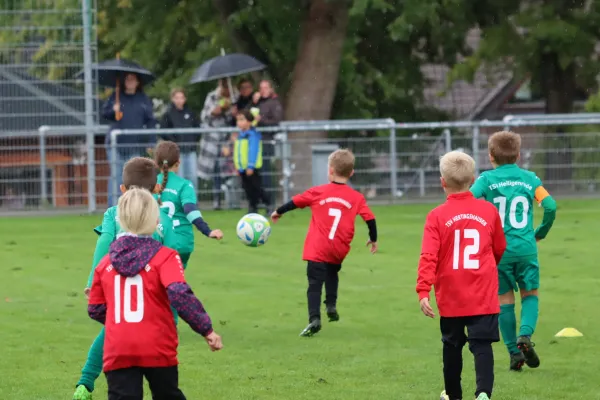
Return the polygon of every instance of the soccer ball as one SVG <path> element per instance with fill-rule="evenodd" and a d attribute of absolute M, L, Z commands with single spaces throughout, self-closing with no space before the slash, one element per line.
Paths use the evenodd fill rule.
<path fill-rule="evenodd" d="M 258 247 L 264 245 L 270 236 L 271 230 L 269 221 L 263 216 L 255 213 L 250 213 L 241 218 L 237 225 L 236 231 L 237 235 L 241 242 L 247 246 L 254 247 Z"/>

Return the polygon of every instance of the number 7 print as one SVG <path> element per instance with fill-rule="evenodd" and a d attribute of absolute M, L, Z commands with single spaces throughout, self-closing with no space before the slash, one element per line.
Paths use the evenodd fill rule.
<path fill-rule="evenodd" d="M 342 215 L 342 211 L 339 209 L 334 208 L 330 208 L 329 211 L 329 216 L 333 216 L 334 220 L 328 238 L 331 240 L 333 240 L 340 220 Z"/>

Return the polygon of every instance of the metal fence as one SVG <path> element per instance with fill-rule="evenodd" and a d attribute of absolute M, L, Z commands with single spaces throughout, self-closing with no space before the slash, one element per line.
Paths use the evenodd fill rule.
<path fill-rule="evenodd" d="M 70 189 L 63 194 L 69 204 L 90 197 L 85 192 L 81 193 L 80 181 L 85 178 L 78 169 L 77 146 L 73 137 L 49 140 L 46 144 L 52 148 L 43 158 L 40 152 L 39 127 L 43 125 L 62 125 L 93 126 L 96 119 L 98 101 L 95 95 L 97 91 L 89 73 L 83 83 L 75 79 L 76 74 L 83 69 L 91 70 L 91 64 L 97 59 L 96 22 L 96 6 L 94 0 L 66 0 L 58 1 L 36 0 L 0 0 L 0 201 L 2 209 L 12 208 L 23 209 L 43 206 L 50 196 L 43 197 L 41 184 L 45 179 L 48 183 L 43 190 L 61 193 L 60 185 L 67 185 Z M 89 141 L 81 152 L 88 154 L 94 143 Z M 53 202 L 57 208 L 64 204 L 62 200 Z M 91 176 L 95 176 L 93 162 L 90 166 Z M 42 164 L 53 165 L 50 169 L 42 168 Z"/>
<path fill-rule="evenodd" d="M 476 159 L 478 173 L 490 168 L 487 152 L 487 139 L 490 133 L 500 129 L 512 129 L 522 134 L 521 166 L 536 172 L 548 187 L 557 194 L 582 195 L 600 195 L 600 115 L 583 116 L 509 119 L 501 121 L 409 123 L 403 124 L 390 120 L 287 122 L 277 127 L 262 130 L 275 132 L 270 171 L 262 171 L 270 177 L 268 188 L 276 204 L 288 200 L 290 196 L 311 186 L 315 176 L 326 176 L 327 170 L 312 171 L 312 150 L 316 145 L 331 144 L 353 150 L 356 156 L 356 168 L 351 184 L 373 203 L 397 203 L 441 198 L 437 160 L 446 151 L 459 149 L 472 155 Z M 125 159 L 135 155 L 146 156 L 146 146 L 120 145 L 120 138 L 126 135 L 148 135 L 151 139 L 166 134 L 176 135 L 195 133 L 200 138 L 206 133 L 218 131 L 223 134 L 223 146 L 228 146 L 227 136 L 233 129 L 137 130 L 109 131 L 107 126 L 93 127 L 94 143 L 103 143 L 103 137 L 109 134 L 109 144 L 89 145 L 86 126 L 40 127 L 37 137 L 19 139 L 15 142 L 0 144 L 0 158 L 4 166 L 1 170 L 0 183 L 4 190 L 0 198 L 2 211 L 53 210 L 88 210 L 105 209 L 109 202 L 108 192 L 117 193 L 122 164 Z M 218 158 L 219 167 L 196 181 L 201 207 L 245 208 L 242 190 L 230 156 Z M 201 158 L 202 139 L 190 144 L 197 152 L 196 159 Z M 323 138 L 305 139 L 307 131 L 324 132 Z M 34 153 L 40 162 L 35 164 Z"/>

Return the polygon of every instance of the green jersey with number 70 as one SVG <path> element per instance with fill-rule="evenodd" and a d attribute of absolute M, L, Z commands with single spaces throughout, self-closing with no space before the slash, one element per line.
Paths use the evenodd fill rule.
<path fill-rule="evenodd" d="M 552 214 L 551 220 L 547 220 L 546 215 L 540 227 L 534 230 L 533 223 L 533 212 L 534 200 L 541 204 L 546 198 L 554 203 L 547 191 L 543 188 L 541 180 L 533 172 L 522 169 L 517 164 L 504 164 L 492 170 L 483 172 L 474 183 L 470 190 L 476 198 L 483 198 L 496 206 L 499 212 L 504 230 L 507 243 L 507 247 L 503 259 L 532 256 L 537 255 L 537 248 L 536 239 L 543 239 L 548 232 L 554 219 Z"/>
<path fill-rule="evenodd" d="M 197 204 L 197 198 L 195 190 L 191 182 L 179 176 L 173 172 L 169 172 L 166 186 L 160 195 L 161 204 L 161 208 L 167 211 L 168 215 L 172 218 L 173 228 L 178 242 L 178 246 L 177 250 L 181 253 L 192 253 L 194 249 L 194 234 L 192 224 L 184 210 L 184 204 Z M 162 185 L 163 179 L 162 173 L 157 176 L 157 183 Z"/>

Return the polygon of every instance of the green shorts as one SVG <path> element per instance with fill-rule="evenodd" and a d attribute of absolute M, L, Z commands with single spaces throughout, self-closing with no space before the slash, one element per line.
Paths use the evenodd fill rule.
<path fill-rule="evenodd" d="M 531 290 L 538 289 L 540 280 L 539 265 L 537 255 L 518 258 L 503 259 L 498 266 L 499 280 L 499 295 L 507 293 L 512 290 L 516 291 L 521 290 Z"/>
<path fill-rule="evenodd" d="M 185 271 L 186 267 L 187 269 L 187 265 L 191 256 L 191 253 L 180 253 L 180 257 Z"/>

